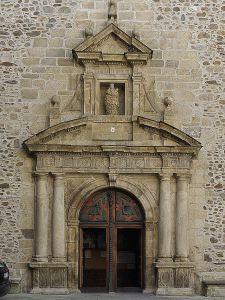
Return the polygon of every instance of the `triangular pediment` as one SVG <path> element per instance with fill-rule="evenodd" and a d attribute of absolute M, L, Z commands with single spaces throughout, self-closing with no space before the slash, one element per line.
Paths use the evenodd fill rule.
<path fill-rule="evenodd" d="M 152 54 L 152 50 L 145 45 L 137 39 L 128 35 L 114 24 L 110 24 L 104 29 L 100 32 L 94 36 L 90 37 L 78 46 L 73 49 L 73 54 L 75 58 L 81 61 L 87 59 L 100 61 L 113 60 L 111 56 L 109 57 L 110 54 L 115 56 L 122 55 L 128 60 L 134 60 L 134 53 L 136 56 L 138 55 L 139 60 L 147 61 L 148 58 L 151 58 Z M 131 59 L 128 54 L 133 54 Z"/>
<path fill-rule="evenodd" d="M 58 124 L 47 129 L 26 140 L 24 143 L 30 152 L 49 151 L 62 151 L 71 152 L 90 151 L 99 152 L 103 151 L 104 147 L 110 147 L 117 151 L 120 147 L 124 147 L 130 151 L 147 151 L 162 151 L 158 149 L 169 149 L 170 152 L 184 151 L 189 152 L 195 152 L 201 148 L 201 144 L 197 141 L 183 132 L 163 122 L 154 121 L 146 118 L 138 117 L 136 120 L 127 118 L 123 119 L 121 118 L 117 120 L 107 118 L 99 120 L 94 118 L 87 117 Z"/>

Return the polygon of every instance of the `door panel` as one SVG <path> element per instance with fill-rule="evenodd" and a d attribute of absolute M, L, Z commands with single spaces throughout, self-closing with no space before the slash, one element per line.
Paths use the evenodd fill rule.
<path fill-rule="evenodd" d="M 141 255 L 140 242 L 139 242 L 141 235 L 141 230 L 132 228 L 127 228 L 123 229 L 118 229 L 117 240 L 117 287 L 140 287 L 141 285 L 140 271 L 141 259 Z"/>
<path fill-rule="evenodd" d="M 83 287 L 106 287 L 106 278 L 107 272 L 106 268 L 107 264 L 107 259 L 106 236 L 106 230 L 102 228 L 87 228 L 83 230 Z"/>

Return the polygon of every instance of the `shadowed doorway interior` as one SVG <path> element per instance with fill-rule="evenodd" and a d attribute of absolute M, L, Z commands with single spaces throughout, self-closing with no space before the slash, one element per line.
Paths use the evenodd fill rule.
<path fill-rule="evenodd" d="M 96 193 L 89 197 L 85 202 L 80 213 L 80 258 L 79 279 L 80 289 L 85 292 L 102 291 L 140 291 L 143 287 L 143 276 L 144 272 L 143 267 L 143 251 L 144 214 L 142 208 L 137 200 L 131 195 L 122 191 L 114 189 L 107 189 Z"/>

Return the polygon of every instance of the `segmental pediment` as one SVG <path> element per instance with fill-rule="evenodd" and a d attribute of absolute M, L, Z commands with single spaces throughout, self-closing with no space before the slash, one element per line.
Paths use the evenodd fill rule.
<path fill-rule="evenodd" d="M 180 130 L 169 125 L 163 122 L 159 122 L 141 117 L 133 118 L 125 117 L 104 118 L 99 119 L 88 117 L 61 123 L 51 127 L 41 132 L 25 141 L 25 144 L 31 152 L 42 151 L 65 151 L 69 152 L 84 151 L 105 151 L 104 148 L 111 147 L 114 151 L 118 151 L 119 148 L 126 152 L 126 149 L 130 149 L 129 151 L 139 152 L 144 151 L 157 152 L 163 149 L 163 151 L 178 152 L 190 148 L 188 152 L 193 151 L 194 152 L 201 147 L 200 143 Z"/>

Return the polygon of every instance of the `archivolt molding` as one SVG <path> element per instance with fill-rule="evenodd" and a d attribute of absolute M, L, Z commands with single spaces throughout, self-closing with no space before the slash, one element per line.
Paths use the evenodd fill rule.
<path fill-rule="evenodd" d="M 85 183 L 78 186 L 76 190 L 71 194 L 67 214 L 67 220 L 69 224 L 77 223 L 79 219 L 79 214 L 84 202 L 90 195 L 99 190 L 110 187 L 107 179 L 98 179 L 96 180 L 90 180 Z M 117 179 L 115 187 L 122 189 L 134 195 L 140 202 L 144 209 L 145 215 L 146 220 L 152 220 L 152 222 L 156 222 L 158 218 L 156 211 L 157 211 L 157 205 L 156 200 L 151 192 L 145 185 L 132 182 L 132 179 L 128 181 L 123 179 Z"/>

